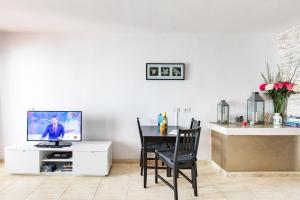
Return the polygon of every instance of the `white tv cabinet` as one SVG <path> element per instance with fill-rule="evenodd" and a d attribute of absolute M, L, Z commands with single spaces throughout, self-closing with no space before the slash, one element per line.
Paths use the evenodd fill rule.
<path fill-rule="evenodd" d="M 40 148 L 34 147 L 34 144 L 20 145 L 10 146 L 5 148 L 5 168 L 9 173 L 16 174 L 71 174 L 78 175 L 99 176 L 103 176 L 108 175 L 112 164 L 112 141 L 85 141 L 83 142 L 74 142 L 71 147 L 57 148 Z M 41 165 L 46 162 L 52 162 L 57 163 L 58 167 L 62 163 L 68 162 L 72 162 L 73 168 L 71 172 L 63 171 L 59 168 L 54 172 L 41 172 Z M 53 152 L 61 152 L 66 151 L 72 152 L 72 158 L 66 159 L 47 159 L 46 156 Z"/>

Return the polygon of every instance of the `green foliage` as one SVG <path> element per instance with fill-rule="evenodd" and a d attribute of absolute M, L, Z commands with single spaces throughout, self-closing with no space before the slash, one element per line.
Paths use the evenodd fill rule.
<path fill-rule="evenodd" d="M 266 62 L 266 77 L 262 72 L 261 74 L 263 79 L 265 83 L 284 82 L 296 83 L 295 82 L 299 76 L 297 73 L 300 66 L 300 62 L 294 67 L 293 68 L 293 63 L 290 61 L 289 65 L 287 67 L 279 64 L 278 66 L 278 70 L 275 77 L 273 76 L 269 66 L 269 64 L 270 63 Z M 284 68 L 288 68 L 287 69 L 285 72 Z"/>

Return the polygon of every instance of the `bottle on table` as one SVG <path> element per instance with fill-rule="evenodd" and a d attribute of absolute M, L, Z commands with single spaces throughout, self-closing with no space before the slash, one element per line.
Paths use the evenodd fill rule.
<path fill-rule="evenodd" d="M 168 122 L 167 113 L 165 111 L 163 114 L 163 121 L 165 121 L 166 125 L 167 126 L 168 126 Z"/>
<path fill-rule="evenodd" d="M 160 134 L 164 135 L 165 133 L 166 135 L 166 123 L 165 125 L 164 120 L 160 125 Z"/>
<path fill-rule="evenodd" d="M 163 120 L 163 117 L 161 113 L 159 113 L 158 118 L 158 130 L 160 130 L 160 126 Z"/>
<path fill-rule="evenodd" d="M 160 125 L 160 133 L 162 134 L 166 134 L 167 133 L 168 121 L 166 112 L 164 112 L 163 115 L 163 119 Z"/>

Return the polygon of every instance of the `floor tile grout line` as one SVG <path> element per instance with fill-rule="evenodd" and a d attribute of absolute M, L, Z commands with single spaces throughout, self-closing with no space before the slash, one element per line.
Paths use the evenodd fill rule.
<path fill-rule="evenodd" d="M 7 189 L 14 184 L 15 184 L 16 180 L 15 182 L 14 180 L 14 182 L 5 187 L 2 191 L 1 189 L 1 192 Z M 26 176 L 21 176 L 19 180 L 17 180 L 17 181 L 21 181 L 21 180 L 25 179 Z M 26 200 L 31 194 L 30 192 L 27 197 L 24 198 L 24 200 Z M 38 187 L 38 185 L 36 188 L 32 190 L 32 192 Z"/>
<path fill-rule="evenodd" d="M 70 187 L 72 184 L 73 179 L 61 194 L 60 196 L 59 194 L 59 198 L 58 196 L 57 200 L 61 199 L 61 198 L 64 194 Z"/>
<path fill-rule="evenodd" d="M 46 182 L 46 177 L 45 180 L 41 181 L 39 185 L 32 190 L 30 194 L 28 194 L 28 195 L 24 200 L 28 199 L 33 192 L 34 194 L 34 191 L 38 188 L 39 188 L 42 183 Z"/>
<path fill-rule="evenodd" d="M 1 190 L 0 191 L 1 192 L 7 189 L 16 182 L 14 180 L 13 182 L 9 184 Z M 26 176 L 21 176 L 19 180 L 21 180 Z"/>
<path fill-rule="evenodd" d="M 99 189 L 101 183 L 101 179 L 100 179 L 99 183 L 95 192 L 94 193 L 92 200 L 94 200 L 95 196 Z"/>

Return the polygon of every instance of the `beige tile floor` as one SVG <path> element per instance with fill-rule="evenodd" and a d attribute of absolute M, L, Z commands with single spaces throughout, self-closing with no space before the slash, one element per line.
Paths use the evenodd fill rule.
<path fill-rule="evenodd" d="M 114 164 L 108 177 L 82 177 L 66 175 L 67 176 L 34 176 L 28 175 L 24 176 L 18 175 L 10 175 L 5 173 L 3 163 L 0 163 L 0 200 L 97 200 L 151 200 L 155 199 L 166 200 L 173 200 L 173 193 L 164 183 L 154 184 L 153 170 L 149 170 L 148 181 L 148 189 L 142 188 L 143 179 L 139 174 L 139 167 L 134 164 Z M 198 167 L 199 174 L 198 179 L 198 187 L 199 197 L 194 197 L 191 185 L 181 177 L 179 179 L 179 199 L 184 200 L 200 199 L 203 200 L 281 200 L 300 200 L 300 177 L 225 177 L 221 174 L 215 171 L 209 164 L 201 163 Z M 160 172 L 165 176 L 165 171 Z"/>

